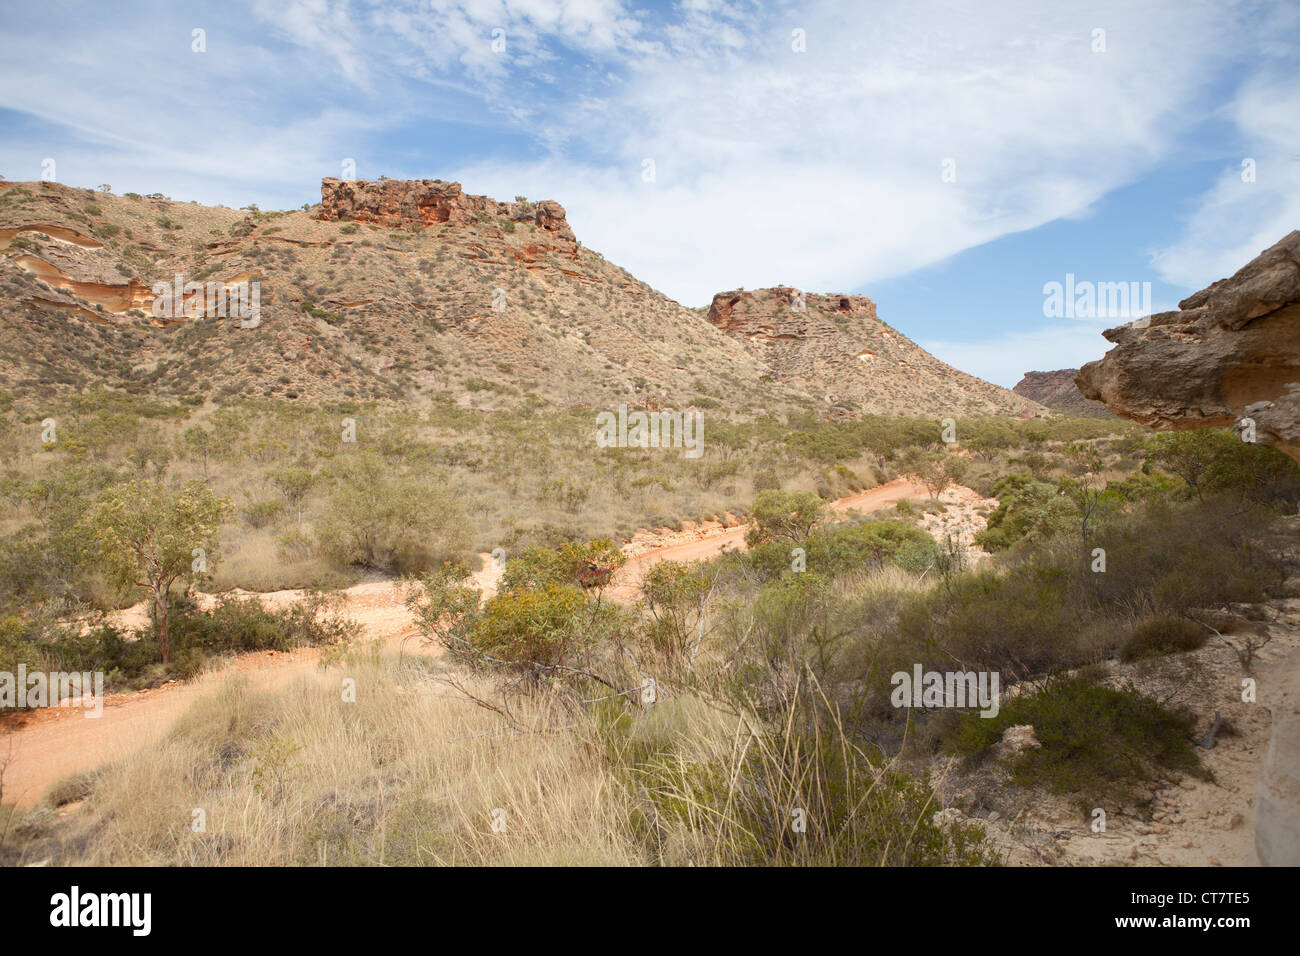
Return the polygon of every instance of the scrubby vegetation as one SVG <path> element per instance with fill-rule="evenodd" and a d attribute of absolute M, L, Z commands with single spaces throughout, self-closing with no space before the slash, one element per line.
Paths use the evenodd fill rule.
<path fill-rule="evenodd" d="M 953 737 L 952 746 L 960 752 L 984 757 L 1009 726 L 1028 725 L 1034 728 L 1041 747 L 1027 749 L 1011 761 L 1012 780 L 1026 786 L 1042 784 L 1054 791 L 1080 794 L 1086 807 L 1118 793 L 1134 800 L 1134 786 L 1161 772 L 1186 772 L 1205 777 L 1191 740 L 1195 720 L 1184 711 L 1172 711 L 1131 689 L 1112 689 L 1080 675 L 1049 680 L 1042 689 L 1011 700 L 994 720 L 965 716 Z"/>
<path fill-rule="evenodd" d="M 63 788 L 85 798 L 80 858 L 93 862 L 410 863 L 526 862 L 977 865 L 1000 859 L 978 823 L 942 818 L 930 761 L 955 751 L 974 768 L 1000 767 L 1011 784 L 1090 799 L 1124 799 L 1162 774 L 1201 774 L 1189 713 L 1119 678 L 1126 666 L 1194 652 L 1229 608 L 1277 594 L 1290 568 L 1262 542 L 1269 523 L 1300 500 L 1300 473 L 1286 458 L 1227 438 L 1140 437 L 1109 421 L 958 421 L 959 450 L 944 449 L 936 423 L 887 418 L 835 423 L 770 417 L 712 425 L 705 457 L 696 463 L 642 449 L 595 449 L 588 415 L 522 406 L 516 416 L 476 416 L 446 405 L 418 414 L 357 406 L 311 412 L 258 402 L 128 413 L 102 394 L 71 410 L 53 446 L 8 461 L 3 490 L 10 513 L 0 587 L 19 612 L 0 622 L 0 655 L 109 670 L 121 687 L 194 672 L 207 654 L 333 643 L 359 693 L 340 703 L 336 682 L 322 677 L 278 697 L 232 692 L 190 714 L 148 764 L 131 760 Z M 381 658 L 350 647 L 350 629 L 311 602 L 273 613 L 253 600 L 225 599 L 206 611 L 167 586 L 172 660 L 164 660 L 158 623 L 132 640 L 94 613 L 130 599 L 104 548 L 135 569 L 144 567 L 130 539 L 80 532 L 155 494 L 173 502 L 190 493 L 207 504 L 185 539 L 205 537 L 222 562 L 191 582 L 260 584 L 248 551 L 275 543 L 274 562 L 314 581 L 343 584 L 363 573 L 406 573 L 417 626 L 442 658 Z M 936 493 L 956 475 L 1000 500 L 978 541 L 993 555 L 980 560 L 925 533 L 916 508 L 839 518 L 826 499 L 903 475 L 919 475 Z M 657 563 L 644 572 L 635 602 L 610 599 L 624 556 L 615 534 L 729 509 L 751 515 L 747 550 L 698 563 Z M 1004 696 L 999 713 L 896 706 L 893 677 L 916 669 L 998 674 Z M 470 552 L 498 547 L 507 558 L 494 595 L 480 595 Z M 1000 762 L 996 750 L 1007 727 L 1032 723 L 1040 746 Z M 211 807 L 206 839 L 162 822 L 197 805 Z M 85 616 L 83 625 L 38 610 L 55 596 Z M 144 786 L 154 787 L 151 814 L 127 810 Z M 57 829 L 39 829 L 29 840 L 63 847 Z M 537 503 L 533 522 L 517 521 L 519 499 Z"/>
<path fill-rule="evenodd" d="M 264 650 L 287 651 L 298 647 L 336 645 L 345 647 L 359 636 L 356 625 L 337 614 L 336 600 L 318 592 L 284 609 L 266 609 L 257 599 L 226 597 L 205 610 L 184 597 L 172 596 L 169 603 L 170 653 L 164 655 L 160 629 L 155 623 L 135 634 L 107 623 L 68 622 L 59 618 L 59 608 L 48 608 L 35 615 L 0 617 L 0 672 L 14 673 L 20 663 L 30 672 L 102 672 L 105 692 L 111 693 L 157 686 L 169 680 L 190 678 L 221 656 Z"/>
<path fill-rule="evenodd" d="M 262 590 L 347 584 L 368 570 L 419 571 L 470 553 L 607 537 L 627 539 L 635 530 L 747 512 L 762 490 L 834 499 L 915 471 L 945 448 L 938 421 L 876 416 L 849 422 L 821 422 L 812 412 L 744 419 L 722 411 L 708 411 L 703 457 L 695 460 L 653 449 L 596 448 L 593 411 L 550 407 L 530 398 L 492 415 L 441 402 L 421 410 L 357 402 L 307 407 L 277 399 L 220 398 L 169 402 L 98 389 L 35 407 L 27 402 L 0 404 L 0 598 L 26 606 L 56 595 L 102 607 L 123 599 L 101 567 L 81 554 L 75 529 L 99 494 L 116 485 L 144 479 L 174 490 L 197 478 L 231 507 L 220 529 L 222 561 L 213 563 L 209 586 Z M 1069 464 L 1062 451 L 1069 442 L 1089 441 L 1102 448 L 1111 466 L 1124 467 L 1130 441 L 1126 425 L 1069 420 L 1013 421 L 962 418 L 955 425 L 967 483 L 983 493 L 1030 455 L 1044 480 Z"/>

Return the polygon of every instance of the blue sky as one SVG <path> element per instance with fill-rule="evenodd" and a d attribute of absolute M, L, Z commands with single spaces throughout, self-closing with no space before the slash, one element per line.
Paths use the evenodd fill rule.
<path fill-rule="evenodd" d="M 601 0 L 130 2 L 5 2 L 0 47 L 0 172 L 13 179 L 39 179 L 43 160 L 53 158 L 58 181 L 232 206 L 293 207 L 319 198 L 319 180 L 354 160 L 358 177 L 456 178 L 471 192 L 559 200 L 582 242 L 686 305 L 704 305 L 716 291 L 786 284 L 817 292 L 859 292 L 877 299 L 880 316 L 951 364 L 1009 386 L 1026 370 L 1075 366 L 1105 352 L 1104 321 L 1045 318 L 1043 285 L 1051 281 L 1150 282 L 1156 311 L 1236 269 L 1300 222 L 1300 6 L 1292 2 L 904 2 L 761 3 L 702 0 L 655 4 Z M 1254 160 L 1253 182 L 1241 176 L 1245 159 Z"/>

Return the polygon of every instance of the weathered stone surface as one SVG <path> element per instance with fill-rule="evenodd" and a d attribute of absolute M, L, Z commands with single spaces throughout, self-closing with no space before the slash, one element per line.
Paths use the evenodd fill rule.
<path fill-rule="evenodd" d="M 346 219 L 398 227 L 414 223 L 468 225 L 483 218 L 506 219 L 518 223 L 533 223 L 553 244 L 567 252 L 576 252 L 576 238 L 567 221 L 563 206 L 551 200 L 536 202 L 501 202 L 485 196 L 466 194 L 459 183 L 436 180 L 385 180 L 373 181 L 326 178 L 322 180 L 322 202 L 317 218 L 326 221 Z"/>
<path fill-rule="evenodd" d="M 1051 371 L 1030 371 L 1011 389 L 1014 393 L 1039 403 L 1056 412 L 1074 417 L 1113 418 L 1114 414 L 1101 403 L 1084 397 L 1075 382 L 1079 369 L 1062 369 Z"/>
<path fill-rule="evenodd" d="M 1268 752 L 1257 784 L 1255 814 L 1255 846 L 1260 862 L 1265 865 L 1300 866 L 1300 667 L 1293 667 L 1284 682 L 1272 707 L 1273 725 Z"/>
<path fill-rule="evenodd" d="M 1041 744 L 1036 735 L 1035 728 L 1031 725 L 1012 725 L 1006 728 L 1000 741 L 990 749 L 996 759 L 1013 759 L 1020 756 L 1029 750 L 1041 749 Z"/>
<path fill-rule="evenodd" d="M 1104 336 L 1117 345 L 1100 360 L 1084 365 L 1076 380 L 1085 397 L 1102 401 L 1114 412 L 1155 427 L 1190 428 L 1231 425 L 1246 417 L 1253 420 L 1257 438 L 1300 460 L 1300 230 L 1292 232 L 1237 272 L 1180 302 L 1180 310 L 1152 315 L 1145 327 L 1133 323 L 1105 331 Z"/>

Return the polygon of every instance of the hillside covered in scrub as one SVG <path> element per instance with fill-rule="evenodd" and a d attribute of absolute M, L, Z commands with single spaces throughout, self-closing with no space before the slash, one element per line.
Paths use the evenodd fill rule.
<path fill-rule="evenodd" d="M 73 188 L 53 183 L 0 183 L 0 323 L 9 346 L 0 358 L 0 383 L 17 394 L 46 398 L 100 384 L 149 396 L 272 396 L 299 402 L 382 399 L 423 405 L 439 399 L 497 409 L 523 397 L 558 405 L 610 406 L 618 402 L 682 406 L 742 395 L 753 409 L 814 409 L 840 415 L 871 413 L 947 416 L 991 413 L 1042 414 L 1041 406 L 944 365 L 877 318 L 869 300 L 835 296 L 827 302 L 857 302 L 851 323 L 810 294 L 811 309 L 795 312 L 777 295 L 754 298 L 745 310 L 726 305 L 727 314 L 768 313 L 746 329 L 668 299 L 577 241 L 558 202 L 504 201 L 465 194 L 458 184 L 431 180 L 323 181 L 321 204 L 291 211 L 240 210 Z M 154 283 L 171 283 L 259 284 L 261 323 L 250 329 L 231 319 L 154 315 Z M 771 336 L 759 331 L 774 322 L 782 328 Z"/>

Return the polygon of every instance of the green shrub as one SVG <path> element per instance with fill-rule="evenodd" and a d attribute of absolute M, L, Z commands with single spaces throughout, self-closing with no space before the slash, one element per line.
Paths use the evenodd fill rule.
<path fill-rule="evenodd" d="M 1044 786 L 1054 792 L 1079 794 L 1086 802 L 1121 796 L 1136 798 L 1138 785 L 1171 773 L 1187 773 L 1207 779 L 1191 741 L 1196 718 L 1187 711 L 1172 711 L 1131 688 L 1114 690 L 1081 676 L 1051 679 L 1042 690 L 1006 701 L 995 718 L 966 715 L 960 721 L 949 746 L 958 753 L 977 756 L 986 754 L 1011 725 L 1032 725 L 1041 748 L 1024 750 L 1010 765 L 1013 783 L 1024 786 Z"/>
<path fill-rule="evenodd" d="M 1002 575 L 991 569 L 956 576 L 944 586 L 916 597 L 899 614 L 899 633 L 913 661 L 928 662 L 927 669 L 948 670 L 943 661 L 957 659 L 972 669 L 1001 672 L 1004 685 L 1081 661 L 1080 650 L 1075 642 L 1074 607 L 1067 607 L 1068 577 L 1062 568 L 1051 565 L 1024 565 Z"/>
<path fill-rule="evenodd" d="M 934 540 L 921 529 L 906 522 L 893 520 L 878 520 L 858 523 L 850 523 L 810 533 L 799 545 L 805 550 L 805 569 L 832 578 L 858 571 L 876 570 L 890 560 L 910 568 L 917 563 L 918 555 L 932 555 L 935 548 Z M 765 541 L 747 552 L 746 561 L 766 581 L 793 571 L 793 543 L 787 539 Z"/>
<path fill-rule="evenodd" d="M 1189 618 L 1175 615 L 1163 615 L 1142 622 L 1132 629 L 1120 649 L 1120 658 L 1127 662 L 1149 657 L 1194 650 L 1204 645 L 1207 639 L 1206 629 Z"/>
<path fill-rule="evenodd" d="M 753 526 L 746 534 L 746 542 L 752 547 L 763 542 L 779 539 L 798 543 L 807 537 L 825 518 L 825 503 L 816 494 L 809 492 L 794 493 L 775 490 L 769 490 L 758 493 L 751 511 Z"/>
<path fill-rule="evenodd" d="M 496 595 L 479 608 L 479 591 L 470 585 L 470 573 L 463 564 L 449 562 L 423 575 L 407 601 L 426 637 L 439 641 L 457 660 L 472 667 L 526 680 L 532 687 L 552 682 L 573 688 L 592 683 L 620 691 L 626 678 L 619 648 L 634 632 L 634 619 L 628 610 L 601 600 L 599 595 L 623 560 L 620 550 L 609 540 L 582 543 L 568 542 L 558 549 L 537 546 L 509 559 Z"/>
<path fill-rule="evenodd" d="M 1199 499 L 1209 494 L 1225 494 L 1259 504 L 1293 509 L 1300 498 L 1300 465 L 1278 450 L 1242 439 L 1231 431 L 1216 429 L 1159 433 L 1146 441 L 1146 464 L 1159 466 L 1182 479 Z"/>
<path fill-rule="evenodd" d="M 367 451 L 348 456 L 337 464 L 328 509 L 316 526 L 317 537 L 329 557 L 338 564 L 374 568 L 417 570 L 432 567 L 464 548 L 466 539 L 461 513 L 448 488 L 439 489 L 395 471 L 378 453 Z"/>
<path fill-rule="evenodd" d="M 577 644 L 585 644 L 590 637 L 590 631 L 583 627 L 582 612 L 587 605 L 582 590 L 572 585 L 547 582 L 540 587 L 502 592 L 487 602 L 482 616 L 468 637 L 473 655 L 479 660 L 509 668 L 535 671 L 555 666 L 564 661 Z"/>
<path fill-rule="evenodd" d="M 976 543 L 991 552 L 1005 549 L 1023 540 L 1044 541 L 1078 527 L 1079 507 L 1055 485 L 1036 480 L 1024 472 L 1007 476 L 994 484 L 993 493 L 999 500 L 999 507 L 989 516 L 987 528 L 976 534 Z"/>
<path fill-rule="evenodd" d="M 224 598 L 209 611 L 200 611 L 182 602 L 179 606 L 183 612 L 175 627 L 178 648 L 199 651 L 204 656 L 266 650 L 287 651 L 297 647 L 328 645 L 347 642 L 359 632 L 357 626 L 344 618 L 321 613 L 330 609 L 331 601 L 326 595 L 317 592 L 283 609 L 266 609 L 257 598 Z"/>
<path fill-rule="evenodd" d="M 275 522 L 283 512 L 284 503 L 276 498 L 265 501 L 251 503 L 244 508 L 243 514 L 245 519 L 250 526 L 257 529 L 265 528 Z"/>

